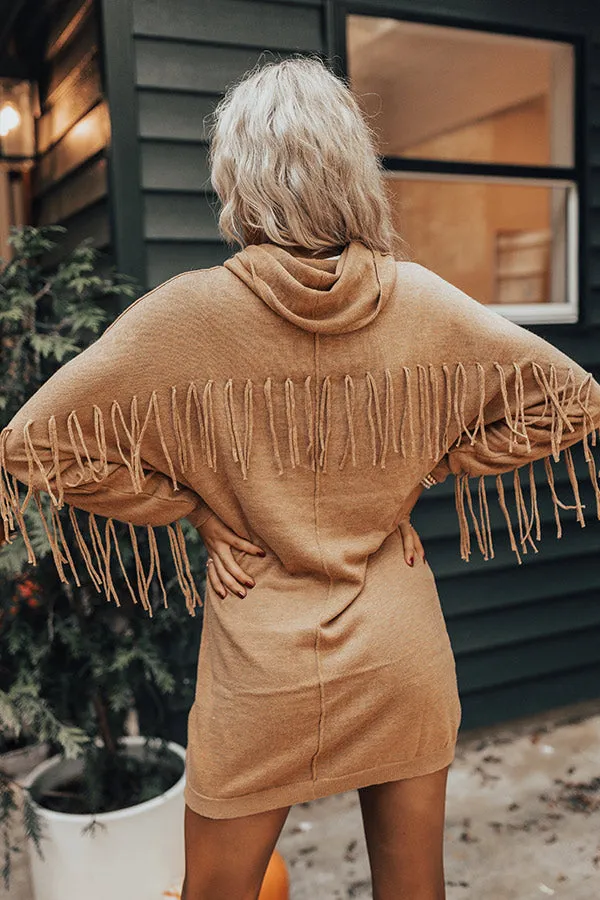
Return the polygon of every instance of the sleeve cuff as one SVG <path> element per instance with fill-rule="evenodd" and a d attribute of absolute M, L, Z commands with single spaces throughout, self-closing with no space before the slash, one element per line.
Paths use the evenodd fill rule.
<path fill-rule="evenodd" d="M 213 510 L 205 503 L 201 501 L 197 508 L 184 517 L 196 528 L 203 525 L 210 517 L 212 515 L 214 515 Z"/>

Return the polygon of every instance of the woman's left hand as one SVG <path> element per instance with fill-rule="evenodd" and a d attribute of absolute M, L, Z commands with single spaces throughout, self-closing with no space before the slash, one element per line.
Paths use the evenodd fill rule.
<path fill-rule="evenodd" d="M 242 597 L 246 596 L 246 588 L 251 588 L 256 584 L 251 575 L 245 572 L 233 556 L 232 548 L 251 554 L 264 557 L 265 553 L 263 548 L 245 539 L 229 528 L 214 512 L 201 526 L 196 526 L 196 530 L 200 533 L 209 555 L 207 565 L 207 575 L 214 589 L 224 598 L 228 590 L 237 594 Z"/>
<path fill-rule="evenodd" d="M 410 518 L 406 518 L 399 523 L 398 527 L 402 537 L 406 563 L 412 566 L 417 555 L 425 562 L 425 552 L 420 537 L 410 522 Z"/>

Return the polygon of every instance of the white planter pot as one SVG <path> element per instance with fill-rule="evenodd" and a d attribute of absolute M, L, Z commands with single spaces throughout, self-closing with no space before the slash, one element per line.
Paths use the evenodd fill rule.
<path fill-rule="evenodd" d="M 46 809 L 34 802 L 34 807 L 41 819 L 44 836 L 40 844 L 44 859 L 40 858 L 32 841 L 27 842 L 35 900 L 160 900 L 164 900 L 165 892 L 181 886 L 184 870 L 184 772 L 180 779 L 165 793 L 148 801 L 120 810 L 96 815 L 97 828 L 91 833 L 82 834 L 82 829 L 92 821 L 92 814 L 69 814 Z M 80 759 L 67 760 L 55 755 L 32 770 L 24 785 L 30 787 L 35 783 L 50 789 L 81 771 Z M 128 736 L 123 739 L 132 755 L 142 756 L 144 737 Z M 185 761 L 185 749 L 174 742 L 168 742 L 168 748 Z"/>

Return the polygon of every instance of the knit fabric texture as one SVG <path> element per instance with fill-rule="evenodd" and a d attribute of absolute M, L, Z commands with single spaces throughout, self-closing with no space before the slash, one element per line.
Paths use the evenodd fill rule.
<path fill-rule="evenodd" d="M 180 583 L 190 613 L 201 600 L 191 578 L 180 518 L 200 526 L 214 511 L 243 534 L 266 542 L 290 570 L 323 567 L 323 559 L 309 550 L 315 531 L 302 512 L 313 507 L 313 488 L 317 478 L 335 483 L 327 515 L 355 543 L 351 555 L 355 565 L 362 563 L 364 519 L 350 516 L 348 507 L 366 505 L 381 540 L 409 512 L 422 478 L 430 473 L 437 483 L 454 476 L 462 559 L 470 559 L 471 543 L 470 515 L 478 547 L 486 560 L 494 555 L 486 487 L 495 486 L 517 559 L 540 539 L 533 461 L 542 458 L 561 536 L 559 509 L 572 509 L 585 524 L 570 447 L 581 441 L 600 516 L 600 493 L 594 455 L 600 418 L 600 384 L 576 362 L 539 336 L 495 313 L 424 266 L 372 251 L 359 241 L 351 241 L 337 259 L 304 259 L 270 243 L 248 246 L 216 267 L 179 274 L 132 303 L 93 345 L 67 363 L 36 392 L 0 433 L 0 508 L 7 536 L 19 530 L 28 547 L 30 563 L 36 562 L 23 515 L 28 506 L 38 506 L 61 579 L 77 579 L 76 553 L 96 586 L 118 602 L 111 575 L 113 520 L 128 522 L 134 551 L 137 529 L 167 528 Z M 552 464 L 564 456 L 574 497 L 569 504 L 557 498 Z M 148 609 L 148 577 L 139 558 L 140 580 L 130 591 Z M 67 547 L 58 511 L 67 506 L 77 544 Z M 513 472 L 515 510 L 508 510 L 501 475 Z M 85 534 L 72 508 L 89 513 Z M 43 491 L 52 501 L 46 517 L 39 500 Z M 521 474 L 529 481 L 529 511 L 522 487 Z M 158 554 L 148 562 L 160 579 Z M 470 483 L 477 484 L 474 504 Z"/>

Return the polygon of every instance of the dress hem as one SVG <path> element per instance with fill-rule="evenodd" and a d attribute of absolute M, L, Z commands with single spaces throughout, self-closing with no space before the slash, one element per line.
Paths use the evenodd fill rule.
<path fill-rule="evenodd" d="M 385 782 L 428 774 L 443 768 L 455 759 L 456 746 L 455 742 L 427 755 L 356 771 L 333 778 L 322 778 L 273 787 L 237 797 L 215 798 L 204 795 L 195 790 L 186 778 L 184 793 L 185 803 L 195 812 L 208 818 L 235 818 L 317 799 L 330 795 Z"/>

